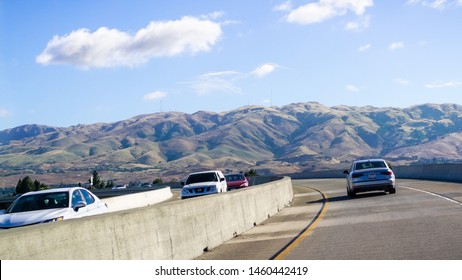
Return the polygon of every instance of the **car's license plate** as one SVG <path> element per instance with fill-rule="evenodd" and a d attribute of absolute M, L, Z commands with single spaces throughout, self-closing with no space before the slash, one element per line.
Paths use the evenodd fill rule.
<path fill-rule="evenodd" d="M 368 177 L 368 179 L 376 179 L 376 174 L 369 174 Z"/>

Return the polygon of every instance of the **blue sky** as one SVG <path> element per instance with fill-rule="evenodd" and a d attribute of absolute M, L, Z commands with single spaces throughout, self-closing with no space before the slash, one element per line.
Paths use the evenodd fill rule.
<path fill-rule="evenodd" d="M 0 0 L 0 130 L 31 123 L 66 127 L 71 125 L 118 121 L 142 114 L 172 111 L 191 113 L 199 111 L 226 112 L 245 105 L 283 106 L 291 103 L 315 101 L 328 106 L 342 105 L 388 107 L 405 107 L 426 103 L 462 103 L 462 0 L 410 0 L 406 1 L 340 0 L 325 0 L 191 1 L 181 0 L 159 1 L 126 1 L 108 0 L 50 1 Z"/>

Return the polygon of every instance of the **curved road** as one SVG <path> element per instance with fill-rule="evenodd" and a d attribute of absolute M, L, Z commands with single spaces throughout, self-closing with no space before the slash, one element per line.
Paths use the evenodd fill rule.
<path fill-rule="evenodd" d="M 235 259 L 239 260 L 292 259 L 306 260 L 315 259 L 322 260 L 395 259 L 402 260 L 435 259 L 440 260 L 453 259 L 462 260 L 462 184 L 427 181 L 399 180 L 396 194 L 387 194 L 380 192 L 358 194 L 356 198 L 347 198 L 344 179 L 314 179 L 312 180 L 293 180 L 294 198 L 292 205 L 249 231 L 206 253 L 196 259 Z"/>

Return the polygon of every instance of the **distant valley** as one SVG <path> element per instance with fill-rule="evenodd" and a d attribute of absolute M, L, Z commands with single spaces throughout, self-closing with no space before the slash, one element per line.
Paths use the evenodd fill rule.
<path fill-rule="evenodd" d="M 460 162 L 462 154 L 462 106 L 454 104 L 424 104 L 402 109 L 398 108 L 387 108 L 342 106 L 328 107 L 317 102 L 291 104 L 281 107 L 246 106 L 231 111 L 218 113 L 201 111 L 193 114 L 170 112 L 142 115 L 118 122 L 71 126 L 66 128 L 31 124 L 0 131 L 0 187 L 15 185 L 18 179 L 27 175 L 50 184 L 87 182 L 92 170 L 97 169 L 104 179 L 122 183 L 137 180 L 151 181 L 155 178 L 180 179 L 190 172 L 206 169 L 219 169 L 225 172 L 234 172 L 255 169 L 261 174 L 288 174 L 328 168 L 343 168 L 356 158 L 383 157 L 395 164 L 406 164 L 420 162 Z"/>

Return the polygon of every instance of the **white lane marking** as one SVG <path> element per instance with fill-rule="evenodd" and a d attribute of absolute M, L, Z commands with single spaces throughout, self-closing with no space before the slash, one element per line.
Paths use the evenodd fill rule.
<path fill-rule="evenodd" d="M 414 188 L 410 187 L 400 186 L 398 187 L 408 189 L 424 193 L 440 198 L 444 199 L 448 201 L 459 205 L 462 206 L 462 203 L 458 201 L 441 195 L 431 192 Z"/>

